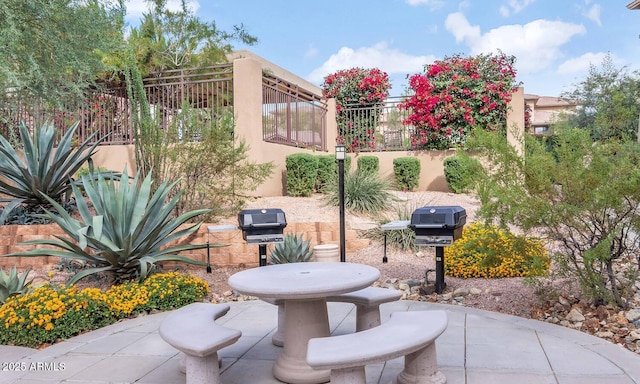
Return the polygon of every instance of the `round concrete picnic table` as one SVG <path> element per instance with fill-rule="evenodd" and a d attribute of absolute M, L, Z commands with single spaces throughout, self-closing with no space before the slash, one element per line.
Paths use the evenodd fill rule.
<path fill-rule="evenodd" d="M 307 343 L 310 338 L 330 336 L 326 297 L 354 291 L 367 287 L 380 277 L 379 269 L 362 264 L 329 262 L 325 263 L 307 262 L 272 265 L 245 270 L 232 275 L 228 281 L 229 285 L 242 294 L 263 298 L 283 299 L 285 311 L 284 322 L 284 343 L 283 350 L 274 363 L 273 374 L 277 379 L 287 383 L 304 384 L 323 383 L 329 381 L 330 370 L 314 370 L 306 362 Z"/>

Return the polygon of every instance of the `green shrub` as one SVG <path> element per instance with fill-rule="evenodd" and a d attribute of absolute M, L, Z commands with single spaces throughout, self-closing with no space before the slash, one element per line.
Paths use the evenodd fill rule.
<path fill-rule="evenodd" d="M 269 260 L 270 264 L 277 264 L 301 262 L 307 262 L 313 257 L 313 251 L 310 247 L 310 240 L 304 240 L 302 234 L 298 236 L 290 233 L 286 234 L 282 243 L 277 243 L 271 251 L 271 256 Z"/>
<path fill-rule="evenodd" d="M 318 157 L 308 153 L 297 153 L 286 156 L 286 176 L 287 194 L 290 196 L 311 196 L 315 187 L 318 173 Z"/>
<path fill-rule="evenodd" d="M 81 167 L 76 173 L 75 175 L 76 179 L 81 179 L 82 177 L 91 175 L 92 172 L 96 172 L 105 173 L 111 172 L 105 167 L 100 167 L 94 168 L 94 170 L 93 171 L 88 167 Z"/>
<path fill-rule="evenodd" d="M 389 191 L 390 185 L 389 180 L 383 179 L 378 175 L 358 172 L 351 172 L 345 175 L 344 186 L 344 198 L 345 208 L 359 213 L 376 213 L 385 209 L 394 197 Z M 339 205 L 339 199 L 338 182 L 331 184 L 330 191 L 327 199 L 330 204 L 337 206 Z"/>
<path fill-rule="evenodd" d="M 420 171 L 421 169 L 420 160 L 414 157 L 401 157 L 393 159 L 393 167 L 397 188 L 403 191 L 412 191 L 419 185 Z"/>
<path fill-rule="evenodd" d="M 318 175 L 316 181 L 316 191 L 320 193 L 328 193 L 331 184 L 336 182 L 338 177 L 337 173 L 338 171 L 338 163 L 334 155 L 318 155 Z M 350 156 L 346 156 L 344 162 L 345 174 L 349 173 L 352 160 Z"/>
<path fill-rule="evenodd" d="M 471 192 L 474 188 L 475 181 L 484 171 L 480 162 L 476 159 L 472 157 L 455 155 L 446 158 L 443 163 L 445 176 L 448 186 L 452 190 L 456 193 L 460 193 Z"/>
<path fill-rule="evenodd" d="M 445 273 L 450 276 L 461 278 L 495 278 L 541 276 L 546 275 L 550 265 L 550 258 L 541 240 L 533 237 L 520 236 L 494 226 L 481 223 L 473 223 L 463 228 L 463 236 L 450 246 L 445 248 Z"/>
<path fill-rule="evenodd" d="M 133 315 L 154 310 L 166 310 L 176 308 L 200 300 L 206 296 L 209 290 L 207 283 L 197 278 L 173 273 L 153 275 L 142 283 L 130 283 L 114 286 L 104 292 L 97 288 L 86 288 L 80 291 L 75 285 L 65 286 L 43 285 L 24 295 L 10 297 L 4 305 L 0 307 L 0 345 L 17 345 L 35 348 L 45 343 L 53 343 L 89 330 L 97 329 Z"/>
<path fill-rule="evenodd" d="M 375 156 L 359 156 L 357 159 L 357 172 L 365 172 L 369 173 L 378 174 L 379 170 L 379 158 Z"/>
<path fill-rule="evenodd" d="M 317 192 L 322 193 L 326 192 L 327 187 L 335 180 L 337 172 L 337 163 L 334 155 L 317 155 L 318 161 L 318 168 L 315 189 Z"/>

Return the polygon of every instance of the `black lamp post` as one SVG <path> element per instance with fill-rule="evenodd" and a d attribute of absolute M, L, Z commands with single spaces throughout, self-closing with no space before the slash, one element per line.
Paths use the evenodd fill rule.
<path fill-rule="evenodd" d="M 339 202 L 340 226 L 340 261 L 345 263 L 346 259 L 345 234 L 345 215 L 344 192 L 344 163 L 346 155 L 346 150 L 343 144 L 338 144 L 335 148 L 335 153 L 338 164 L 338 180 Z"/>

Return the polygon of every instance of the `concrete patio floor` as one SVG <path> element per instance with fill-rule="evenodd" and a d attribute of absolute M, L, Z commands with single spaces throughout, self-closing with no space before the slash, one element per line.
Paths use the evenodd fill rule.
<path fill-rule="evenodd" d="M 412 301 L 400 301 L 381 306 L 383 321 L 394 311 L 445 309 L 449 317 L 448 329 L 437 339 L 438 361 L 440 369 L 446 376 L 449 384 L 504 383 L 548 383 L 577 384 L 640 383 L 640 356 L 607 341 L 573 330 L 547 323 L 463 307 Z M 0 383 L 38 384 L 51 383 L 99 384 L 106 383 L 183 384 L 186 376 L 178 370 L 179 353 L 163 341 L 158 334 L 158 326 L 167 313 L 159 313 L 125 321 L 75 337 L 42 350 L 17 347 L 0 346 Z M 229 303 L 232 309 L 217 323 L 243 331 L 237 343 L 221 350 L 222 364 L 222 383 L 227 384 L 263 384 L 280 383 L 271 375 L 271 366 L 281 348 L 272 345 L 271 338 L 277 323 L 277 308 L 261 300 Z M 352 333 L 355 328 L 355 307 L 345 303 L 328 303 L 332 334 Z M 389 383 L 403 368 L 402 358 L 367 366 L 367 383 Z"/>

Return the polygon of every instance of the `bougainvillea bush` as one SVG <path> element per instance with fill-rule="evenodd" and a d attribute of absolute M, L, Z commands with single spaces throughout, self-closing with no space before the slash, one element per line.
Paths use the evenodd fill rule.
<path fill-rule="evenodd" d="M 336 99 L 336 116 L 338 124 L 338 135 L 337 142 L 345 145 L 348 151 L 354 152 L 366 148 L 374 149 L 376 144 L 375 131 L 377 122 L 382 112 L 382 104 L 389 94 L 390 85 L 387 73 L 383 72 L 376 68 L 369 69 L 359 68 L 338 71 L 325 77 L 322 85 L 324 97 Z"/>
<path fill-rule="evenodd" d="M 414 147 L 422 149 L 444 149 L 464 143 L 466 135 L 475 127 L 490 130 L 505 129 L 508 105 L 517 86 L 514 56 L 508 56 L 501 54 L 486 54 L 469 57 L 454 55 L 425 66 L 424 73 L 411 76 L 409 80 L 409 87 L 414 93 L 400 105 L 401 109 L 408 110 L 409 114 L 404 123 L 412 126 L 416 129 L 411 139 Z"/>

